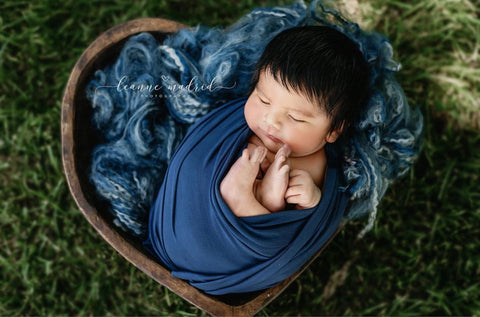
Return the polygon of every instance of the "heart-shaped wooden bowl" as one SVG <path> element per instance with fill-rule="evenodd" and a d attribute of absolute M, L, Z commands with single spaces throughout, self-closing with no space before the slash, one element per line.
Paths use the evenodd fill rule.
<path fill-rule="evenodd" d="M 172 21 L 156 18 L 140 18 L 115 26 L 99 36 L 82 54 L 76 63 L 70 75 L 65 91 L 62 103 L 61 132 L 62 140 L 62 158 L 67 181 L 72 195 L 82 213 L 90 223 L 107 242 L 125 258 L 156 281 L 211 315 L 223 316 L 246 315 L 253 315 L 263 308 L 281 293 L 322 251 L 328 243 L 296 273 L 276 286 L 263 291 L 241 294 L 217 296 L 208 295 L 190 285 L 186 282 L 171 276 L 171 272 L 155 261 L 144 249 L 141 244 L 125 234 L 114 225 L 111 217 L 105 206 L 95 198 L 94 189 L 87 179 L 87 172 L 93 147 L 98 139 L 91 125 L 92 106 L 86 97 L 86 83 L 96 70 L 103 68 L 117 58 L 123 45 L 130 36 L 143 32 L 149 32 L 161 41 L 166 35 L 188 26 Z"/>

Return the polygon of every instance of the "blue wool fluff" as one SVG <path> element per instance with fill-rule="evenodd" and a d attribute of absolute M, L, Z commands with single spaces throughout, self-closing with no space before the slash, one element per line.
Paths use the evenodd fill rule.
<path fill-rule="evenodd" d="M 402 90 L 392 75 L 401 68 L 392 58 L 392 48 L 388 40 L 379 34 L 363 32 L 355 23 L 346 21 L 337 11 L 325 7 L 322 1 L 312 1 L 309 9 L 302 1 L 283 7 L 255 9 L 227 29 L 213 28 L 203 26 L 182 30 L 169 36 L 160 44 L 148 32 L 129 38 L 115 62 L 96 72 L 87 87 L 87 95 L 93 106 L 92 124 L 106 141 L 96 146 L 92 155 L 90 179 L 99 197 L 109 203 L 115 224 L 138 238 L 145 237 L 149 209 L 160 186 L 171 156 L 191 124 L 216 107 L 248 93 L 255 64 L 267 43 L 278 33 L 294 26 L 318 24 L 328 25 L 343 32 L 358 44 L 370 66 L 371 76 L 370 86 L 371 94 L 367 108 L 352 137 L 344 146 L 344 165 L 345 189 L 352 197 L 344 219 L 355 219 L 370 214 L 369 229 L 375 218 L 377 206 L 391 182 L 407 172 L 418 154 L 423 121 L 419 111 L 410 109 Z"/>

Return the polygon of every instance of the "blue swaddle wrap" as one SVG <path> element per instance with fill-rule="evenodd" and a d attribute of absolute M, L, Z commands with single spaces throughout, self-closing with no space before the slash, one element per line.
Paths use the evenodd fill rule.
<path fill-rule="evenodd" d="M 226 213 L 218 197 L 219 171 L 207 184 L 189 168 L 180 174 L 178 189 L 169 204 L 198 212 L 203 211 L 193 205 L 195 196 L 202 203 L 214 203 L 220 214 L 205 210 L 206 215 L 196 215 L 195 222 L 185 218 L 175 227 L 168 227 L 175 219 L 163 219 L 155 229 L 156 238 L 150 237 L 151 249 L 165 254 L 159 258 L 180 277 L 194 281 L 194 285 L 211 292 L 242 291 L 262 288 L 279 281 L 322 246 L 325 237 L 335 230 L 340 218 L 348 220 L 370 215 L 368 229 L 373 225 L 377 207 L 390 183 L 408 171 L 418 154 L 422 127 L 422 118 L 418 110 L 412 110 L 393 75 L 401 68 L 392 58 L 392 48 L 387 39 L 379 34 L 362 31 L 357 24 L 344 20 L 336 11 L 324 7 L 322 0 L 314 0 L 308 9 L 302 1 L 283 7 L 256 9 L 225 30 L 200 26 L 168 35 L 161 43 L 148 33 L 133 36 L 125 44 L 117 60 L 103 69 L 97 71 L 87 87 L 87 96 L 92 103 L 93 111 L 92 122 L 104 142 L 96 146 L 92 154 L 90 179 L 99 198 L 108 202 L 115 224 L 142 241 L 147 235 L 148 213 L 154 202 L 174 153 L 181 142 L 183 152 L 188 141 L 195 145 L 193 130 L 184 141 L 186 130 L 199 120 L 214 120 L 208 114 L 228 102 L 247 95 L 255 64 L 267 43 L 278 33 L 293 26 L 321 24 L 338 29 L 358 44 L 368 63 L 371 75 L 369 100 L 366 109 L 351 138 L 344 144 L 338 157 L 340 175 L 343 181 L 339 192 L 350 197 L 348 206 L 341 216 L 337 213 L 302 211 L 286 212 L 248 219 L 237 219 Z M 242 260 L 231 254 L 233 261 L 227 258 L 208 267 L 206 258 L 199 263 L 198 272 L 193 272 L 183 265 L 189 260 L 194 262 L 197 249 L 215 249 L 219 243 L 228 243 L 238 246 L 239 253 L 248 255 Z M 213 231 L 210 241 L 203 236 L 200 226 L 204 224 L 210 226 L 216 221 L 227 228 L 222 237 L 218 231 Z M 209 189 L 207 202 L 194 190 L 184 191 L 180 185 L 195 180 L 200 189 Z M 285 237 L 264 228 L 276 221 L 280 224 L 292 222 L 292 226 L 285 226 Z M 170 243 L 185 243 L 187 238 L 198 244 L 181 253 L 171 249 Z M 214 146 L 232 146 L 227 160 L 231 162 L 242 146 L 223 143 Z M 305 242 L 295 235 L 298 228 L 307 228 L 310 236 Z M 191 225 L 196 228 L 196 237 L 186 227 Z M 331 201 L 324 192 L 321 204 Z M 246 142 L 246 135 L 239 132 L 238 139 Z M 338 208 L 342 211 L 343 199 L 339 198 Z M 314 234 L 309 226 L 320 226 Z M 170 182 L 166 188 L 172 190 L 176 188 Z M 159 90 L 148 89 L 156 85 L 160 86 Z M 287 246 L 277 244 L 295 241 Z M 175 157 L 188 157 L 178 152 Z M 262 239 L 268 239 L 270 244 L 263 244 Z M 151 215 L 160 219 L 167 216 Z M 229 107 L 239 106 L 237 101 Z M 199 276 L 205 277 L 203 285 Z M 263 280 L 264 273 L 270 280 Z M 224 136 L 230 139 L 234 133 Z M 208 127 L 208 121 L 201 124 Z"/>
<path fill-rule="evenodd" d="M 315 208 L 303 210 L 289 210 L 266 215 L 241 218 L 235 216 L 221 197 L 219 190 L 220 183 L 247 144 L 249 138 L 252 134 L 245 121 L 242 111 L 247 98 L 241 98 L 214 110 L 198 121 L 191 127 L 172 158 L 156 200 L 150 212 L 149 235 L 145 245 L 172 271 L 172 275 L 187 280 L 190 284 L 211 294 L 239 293 L 260 290 L 274 285 L 293 274 L 322 247 L 337 229 L 348 201 L 348 195 L 340 190 L 340 162 L 331 148 L 328 152 L 328 166 L 322 200 Z"/>

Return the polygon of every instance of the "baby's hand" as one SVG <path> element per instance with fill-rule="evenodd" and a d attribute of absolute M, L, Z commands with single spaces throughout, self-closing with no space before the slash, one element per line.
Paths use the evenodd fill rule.
<path fill-rule="evenodd" d="M 311 175 L 307 172 L 303 170 L 295 169 L 290 172 L 290 177 L 287 192 L 286 190 L 285 197 L 286 201 L 290 204 L 296 204 L 297 209 L 306 209 L 314 207 L 320 202 L 321 196 L 321 192 L 319 188 L 315 184 Z"/>

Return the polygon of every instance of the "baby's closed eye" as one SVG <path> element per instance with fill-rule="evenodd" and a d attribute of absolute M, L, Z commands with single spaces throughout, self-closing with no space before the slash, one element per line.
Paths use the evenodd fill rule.
<path fill-rule="evenodd" d="M 299 118 L 293 115 L 289 115 L 289 118 L 296 122 L 301 123 L 306 122 L 306 121 Z"/>

